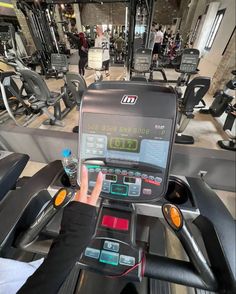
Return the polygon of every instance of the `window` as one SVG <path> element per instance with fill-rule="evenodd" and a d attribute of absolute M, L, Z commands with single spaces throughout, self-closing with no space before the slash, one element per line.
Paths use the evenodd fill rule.
<path fill-rule="evenodd" d="M 196 24 L 191 37 L 190 42 L 193 43 L 196 39 L 198 33 L 198 29 L 199 29 L 202 16 L 200 15 L 197 20 Z"/>
<path fill-rule="evenodd" d="M 209 35 L 205 46 L 205 50 L 210 50 L 213 44 L 215 38 L 218 31 L 224 15 L 225 11 L 225 9 L 218 11 L 212 27 Z"/>

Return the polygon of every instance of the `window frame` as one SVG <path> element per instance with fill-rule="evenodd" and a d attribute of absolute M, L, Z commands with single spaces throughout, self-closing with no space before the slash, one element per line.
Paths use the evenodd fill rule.
<path fill-rule="evenodd" d="M 206 42 L 205 46 L 205 50 L 210 51 L 213 45 L 218 32 L 222 22 L 226 9 L 220 9 L 222 10 L 218 10 L 218 11 L 215 18 L 211 29 Z"/>

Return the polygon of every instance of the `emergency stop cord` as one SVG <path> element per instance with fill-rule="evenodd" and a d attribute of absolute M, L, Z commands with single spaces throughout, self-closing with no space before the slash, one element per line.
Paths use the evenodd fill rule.
<path fill-rule="evenodd" d="M 144 275 L 146 260 L 146 258 L 144 252 L 143 252 L 141 260 L 133 266 L 119 275 L 110 275 L 105 277 L 110 278 L 118 278 L 126 276 L 129 273 L 134 270 L 141 265 L 141 274 L 142 278 Z"/>

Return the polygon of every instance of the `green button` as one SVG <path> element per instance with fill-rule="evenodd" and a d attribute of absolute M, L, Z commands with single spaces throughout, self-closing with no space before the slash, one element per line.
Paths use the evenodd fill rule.
<path fill-rule="evenodd" d="M 123 196 L 127 196 L 128 192 L 128 186 L 119 184 L 112 184 L 111 189 L 111 194 L 119 195 Z"/>
<path fill-rule="evenodd" d="M 86 166 L 89 170 L 90 168 L 93 169 L 101 167 L 98 165 L 86 165 Z"/>
<path fill-rule="evenodd" d="M 102 250 L 101 253 L 99 261 L 103 263 L 104 263 L 117 266 L 118 264 L 119 258 L 119 254 L 117 253 L 111 252 L 104 250 Z"/>

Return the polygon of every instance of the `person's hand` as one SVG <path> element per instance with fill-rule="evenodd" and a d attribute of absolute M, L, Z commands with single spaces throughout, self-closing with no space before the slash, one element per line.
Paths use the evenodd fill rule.
<path fill-rule="evenodd" d="M 86 167 L 83 164 L 81 174 L 82 172 L 81 179 L 81 184 L 80 189 L 76 194 L 74 201 L 85 203 L 94 206 L 96 206 L 97 201 L 102 189 L 103 177 L 103 176 L 101 172 L 99 172 L 97 178 L 96 183 L 91 194 L 92 195 L 88 195 L 88 171 Z"/>

